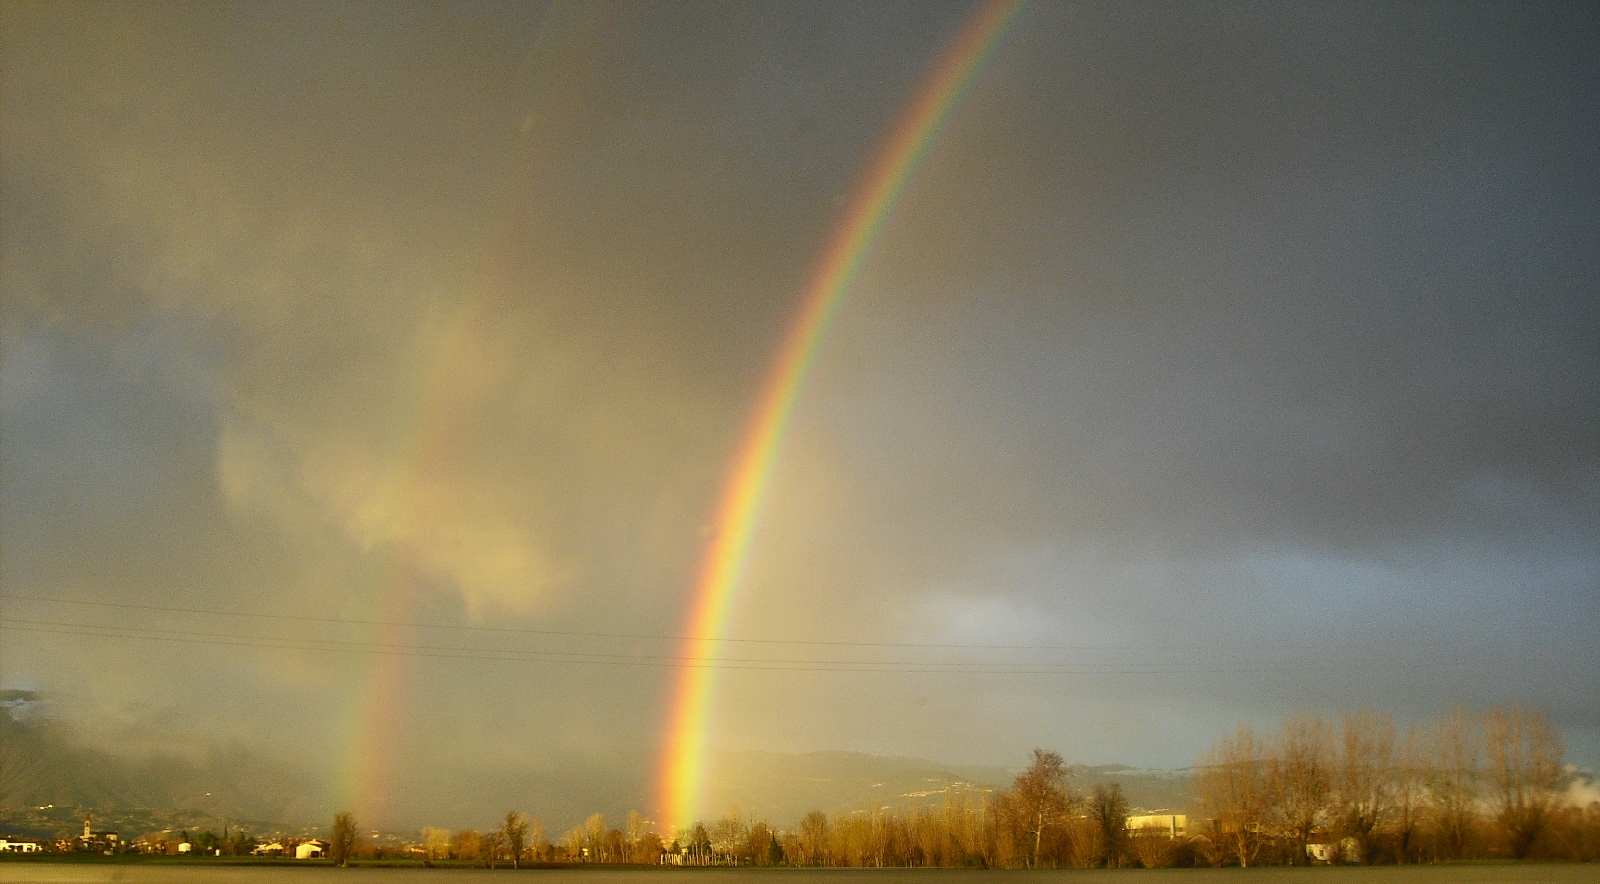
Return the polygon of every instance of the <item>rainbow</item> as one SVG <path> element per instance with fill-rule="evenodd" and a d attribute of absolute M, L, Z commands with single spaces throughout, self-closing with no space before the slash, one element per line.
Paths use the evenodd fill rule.
<path fill-rule="evenodd" d="M 429 479 L 437 474 L 463 423 L 459 393 L 470 360 L 474 306 L 470 301 L 435 316 L 428 325 L 430 357 L 422 362 L 417 377 L 409 433 L 402 438 L 389 469 L 373 492 L 374 506 L 386 516 L 395 540 L 375 560 L 369 591 L 384 622 L 369 628 L 368 639 L 379 645 L 403 644 L 411 638 L 409 610 L 419 572 L 412 536 L 442 516 L 430 495 Z M 340 810 L 354 811 L 360 821 L 381 824 L 391 809 L 393 774 L 399 763 L 397 742 L 405 723 L 403 717 L 409 662 L 402 654 L 375 654 L 356 681 L 343 728 L 344 755 L 331 795 Z"/>
<path fill-rule="evenodd" d="M 784 339 L 717 505 L 713 536 L 703 556 L 693 594 L 682 657 L 711 658 L 725 634 L 732 603 L 748 562 L 752 535 L 782 442 L 826 333 L 892 211 L 920 163 L 1021 7 L 1021 0 L 988 0 L 942 55 L 876 155 L 804 288 L 796 321 Z M 691 664 L 681 668 L 669 706 L 666 741 L 660 767 L 657 804 L 662 824 L 682 828 L 694 822 L 704 770 L 706 733 L 717 667 Z"/>
<path fill-rule="evenodd" d="M 411 397 L 412 409 L 388 461 L 391 466 L 374 487 L 370 507 L 389 524 L 389 540 L 377 551 L 366 594 L 384 623 L 372 628 L 365 639 L 385 646 L 409 641 L 416 627 L 406 625 L 417 579 L 426 573 L 415 538 L 448 517 L 430 484 L 441 471 L 460 436 L 466 418 L 462 387 L 473 377 L 479 345 L 476 338 L 483 318 L 479 292 L 507 286 L 499 256 L 517 253 L 515 213 L 545 167 L 540 156 L 546 136 L 539 122 L 551 108 L 556 88 L 546 72 L 559 71 L 559 80 L 570 82 L 598 76 L 593 34 L 574 41 L 572 31 L 582 23 L 560 5 L 545 10 L 535 42 L 516 70 L 518 78 L 527 78 L 533 96 L 525 107 L 516 148 L 523 161 L 510 165 L 500 191 L 505 195 L 475 262 L 479 285 L 467 287 L 423 325 L 422 351 Z M 360 820 L 382 825 L 393 805 L 395 772 L 400 769 L 399 742 L 403 734 L 410 662 L 403 655 L 375 654 L 352 682 L 339 732 L 344 750 L 329 793 L 339 809 L 354 811 Z"/>

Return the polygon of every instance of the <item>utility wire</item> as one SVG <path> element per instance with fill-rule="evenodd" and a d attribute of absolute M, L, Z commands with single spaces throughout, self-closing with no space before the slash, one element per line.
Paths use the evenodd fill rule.
<path fill-rule="evenodd" d="M 226 634 L 83 625 L 0 617 L 0 628 L 24 632 L 202 645 L 355 653 L 485 661 L 567 663 L 618 666 L 809 672 L 1033 675 L 1151 674 L 1156 675 L 1306 671 L 1392 668 L 1393 663 L 1373 661 L 1365 664 L 1341 662 L 1337 665 L 1194 666 L 1186 663 L 1078 664 L 935 663 L 855 661 L 772 660 L 757 658 L 720 658 L 590 654 L 444 647 L 295 638 L 250 637 Z M 1412 661 L 1409 666 L 1450 665 L 1447 661 Z"/>
<path fill-rule="evenodd" d="M 391 626 L 411 628 L 578 638 L 638 639 L 686 642 L 692 638 L 680 634 L 595 632 L 431 623 L 237 611 L 117 602 L 86 601 L 20 594 L 0 594 L 0 599 L 97 608 L 112 608 L 214 616 L 367 626 Z M 1081 651 L 1149 652 L 1149 646 L 1111 645 L 970 644 L 926 642 L 884 642 L 796 639 L 728 638 L 692 639 L 696 642 L 907 649 Z M 1216 644 L 1201 645 L 1163 645 L 1162 650 L 1203 651 L 1232 651 Z M 1322 650 L 1324 646 L 1284 643 L 1255 646 L 1254 650 L 1288 650 L 1307 649 Z M 1370 647 L 1389 643 L 1375 640 L 1363 641 L 1340 641 L 1342 647 Z"/>
<path fill-rule="evenodd" d="M 508 658 L 591 660 L 622 660 L 698 664 L 764 664 L 869 666 L 922 665 L 956 668 L 1035 666 L 1071 666 L 1087 668 L 1108 665 L 1095 663 L 1051 664 L 971 661 L 898 661 L 818 659 L 787 659 L 645 654 L 606 653 L 558 650 L 533 650 L 509 648 L 483 648 L 300 637 L 281 637 L 186 630 L 155 629 L 135 626 L 90 624 L 37 620 L 0 616 L 0 624 L 17 624 L 25 626 L 104 631 L 108 635 L 131 633 L 147 634 L 152 637 L 227 639 L 267 643 L 271 646 L 364 650 L 384 650 L 503 655 Z"/>
<path fill-rule="evenodd" d="M 659 640 L 683 642 L 691 639 L 680 634 L 595 632 L 431 623 L 237 611 L 117 602 L 95 602 L 16 594 L 0 594 L 0 599 L 15 600 L 99 608 L 114 608 L 203 615 L 371 626 L 385 626 L 562 637 Z M 905 648 L 1020 650 L 1138 650 L 1130 646 L 1061 645 L 1019 645 L 873 642 L 827 640 L 738 638 L 696 639 L 695 641 L 760 644 Z"/>

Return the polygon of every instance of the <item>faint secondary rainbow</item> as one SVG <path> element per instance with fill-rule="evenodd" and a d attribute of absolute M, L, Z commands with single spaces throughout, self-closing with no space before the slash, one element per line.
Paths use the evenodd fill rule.
<path fill-rule="evenodd" d="M 509 256 L 520 254 L 518 216 L 521 207 L 550 165 L 545 153 L 554 138 L 540 122 L 550 110 L 557 84 L 581 82 L 600 77 L 593 33 L 573 40 L 576 20 L 560 7 L 547 8 L 534 43 L 518 70 L 532 96 L 522 110 L 515 157 L 499 190 L 504 197 L 472 266 L 475 284 L 440 299 L 441 309 L 421 325 L 420 352 L 409 417 L 388 460 L 390 467 L 371 495 L 377 521 L 387 523 L 390 540 L 379 550 L 367 594 L 381 623 L 365 637 L 377 645 L 406 644 L 416 627 L 407 625 L 415 583 L 425 572 L 419 559 L 419 539 L 450 518 L 435 486 L 460 441 L 470 402 L 463 393 L 476 373 L 482 311 L 478 292 L 506 290 L 518 284 L 508 277 Z M 330 792 L 341 810 L 355 810 L 359 819 L 380 825 L 391 808 L 407 716 L 409 661 L 403 654 L 372 654 L 353 685 L 341 731 L 345 749 Z"/>
<path fill-rule="evenodd" d="M 783 438 L 827 330 L 906 185 L 1022 5 L 1020 0 L 988 0 L 942 55 L 906 109 L 898 117 L 829 240 L 803 292 L 797 318 L 786 337 L 758 401 L 718 503 L 713 536 L 703 556 L 694 590 L 682 656 L 702 661 L 684 664 L 668 709 L 667 738 L 659 771 L 658 802 L 664 825 L 682 827 L 695 821 L 704 770 L 706 734 L 716 671 L 715 656 L 725 632 L 732 603 L 747 564 L 751 540 Z"/>
<path fill-rule="evenodd" d="M 440 470 L 461 426 L 460 379 L 470 354 L 472 306 L 468 303 L 444 311 L 429 325 L 428 358 L 422 362 L 417 377 L 411 417 L 391 460 L 391 466 L 373 495 L 373 503 L 394 539 L 377 558 L 369 590 L 382 624 L 371 628 L 368 638 L 379 646 L 404 645 L 411 637 L 409 610 L 418 573 L 413 539 L 442 518 L 429 484 Z M 390 810 L 404 713 L 409 660 L 401 654 L 371 654 L 359 679 L 344 724 L 345 758 L 338 768 L 332 795 L 341 810 L 356 811 L 358 819 L 379 824 Z"/>

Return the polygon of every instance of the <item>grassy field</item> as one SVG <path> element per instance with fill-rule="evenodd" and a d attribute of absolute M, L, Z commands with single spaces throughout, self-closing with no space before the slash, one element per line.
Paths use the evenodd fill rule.
<path fill-rule="evenodd" d="M 1114 882 L 1168 884 L 1234 881 L 1266 884 L 1339 881 L 1343 884 L 1560 884 L 1600 881 L 1600 864 L 1499 864 L 1357 868 L 1170 869 L 1166 870 L 1067 871 L 864 870 L 768 869 L 539 869 L 522 871 L 474 869 L 371 868 L 338 869 L 325 866 L 222 865 L 157 863 L 67 863 L 32 861 L 0 861 L 0 884 L 306 884 L 340 884 L 479 882 L 515 877 L 536 878 L 545 884 L 741 884 L 975 884 L 1063 884 L 1087 880 Z"/>

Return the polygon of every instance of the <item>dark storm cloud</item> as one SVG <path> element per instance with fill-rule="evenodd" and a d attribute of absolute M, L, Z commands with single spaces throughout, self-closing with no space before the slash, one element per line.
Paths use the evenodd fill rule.
<path fill-rule="evenodd" d="M 1600 37 L 1593 12 L 1577 8 L 1157 7 L 1040 5 L 1029 7 L 926 159 L 836 324 L 783 454 L 735 628 L 745 636 L 1121 645 L 1085 659 L 1189 659 L 1196 675 L 1018 679 L 728 674 L 717 739 L 733 749 L 863 749 L 1007 764 L 1038 743 L 1086 760 L 1179 763 L 1229 723 L 1308 705 L 1375 703 L 1403 715 L 1518 698 L 1548 705 L 1592 764 L 1600 715 L 1584 686 L 1600 621 L 1600 318 L 1594 291 L 1600 243 Z M 969 9 L 964 6 L 441 5 L 124 7 L 8 5 L 4 11 L 3 493 L 7 592 L 374 616 L 397 561 L 414 576 L 403 594 L 417 617 L 613 632 L 676 632 L 722 473 L 811 263 L 875 143 Z M 486 679 L 477 664 L 410 665 L 403 755 L 448 771 L 471 765 L 440 745 L 556 783 L 593 770 L 610 802 L 642 802 L 665 683 L 661 670 L 544 667 Z M 348 660 L 222 649 L 140 649 L 7 632 L 6 675 L 104 710 L 159 683 L 219 694 L 225 714 L 183 725 L 332 756 L 357 680 Z M 285 731 L 270 708 L 306 695 L 308 725 Z M 411 776 L 408 814 L 422 818 L 439 783 Z M 642 640 L 604 650 L 661 651 Z"/>
<path fill-rule="evenodd" d="M 848 312 L 815 397 L 814 462 L 790 461 L 791 493 L 803 498 L 818 469 L 838 473 L 828 519 L 845 510 L 854 532 L 825 529 L 772 570 L 766 623 L 821 622 L 872 584 L 899 587 L 875 611 L 912 636 L 941 622 L 956 635 L 1099 638 L 1148 656 L 1172 645 L 1296 642 L 1320 648 L 1316 671 L 1250 689 L 1258 708 L 1293 708 L 1318 692 L 1416 714 L 1442 701 L 1538 696 L 1591 736 L 1595 712 L 1581 700 L 1596 618 L 1600 413 L 1595 264 L 1597 230 L 1593 23 L 1490 10 L 1443 14 L 1363 10 L 1353 27 L 1343 11 L 1167 17 L 1056 7 L 1039 9 L 924 177 Z M 1356 657 L 1407 669 L 1409 685 L 1391 687 L 1332 662 Z M 1109 692 L 1185 704 L 1163 688 L 1124 684 Z M 1221 678 L 1209 704 L 1226 703 L 1238 684 Z M 1140 700 L 1107 700 L 1119 713 Z"/>
<path fill-rule="evenodd" d="M 1042 33 L 1079 35 L 1073 47 L 1023 42 L 1059 66 L 1058 90 L 1046 94 L 1032 68 L 991 87 L 1022 133 L 973 122 L 901 234 L 886 247 L 879 287 L 860 300 L 868 324 L 851 356 L 906 366 L 906 381 L 891 371 L 846 419 L 859 423 L 925 419 L 924 432 L 901 434 L 893 444 L 953 462 L 977 453 L 978 482 L 1014 500 L 1007 476 L 1020 471 L 1083 493 L 1037 495 L 1044 511 L 1082 501 L 1133 511 L 1111 524 L 1120 531 L 1156 525 L 1166 534 L 1183 513 L 1208 512 L 1195 527 L 1209 544 L 1218 529 L 1348 549 L 1446 529 L 1528 534 L 1528 519 L 1545 519 L 1591 550 L 1600 434 L 1595 277 L 1594 105 L 1578 108 L 1594 52 L 1562 29 L 1530 29 L 1526 22 L 1380 21 L 1368 29 L 1332 28 L 1328 22 L 1235 23 L 1240 31 L 1268 27 L 1277 37 L 1152 22 L 1119 31 L 1060 12 Z M 1413 106 L 1465 108 L 1430 125 L 1402 124 Z M 1523 44 L 1479 46 L 1482 33 L 1510 30 Z M 1225 513 L 1255 512 L 1248 525 L 1217 524 L 1217 504 Z M 959 255 L 934 264 L 923 259 L 929 240 Z M 1036 95 L 1022 114 L 1004 87 Z M 1517 68 L 1524 58 L 1554 69 L 1535 77 Z M 1413 33 L 1431 33 L 1435 46 L 1410 47 Z M 1044 145 L 1055 147 L 1054 164 L 1033 158 Z M 1035 521 L 1025 495 L 1016 520 Z M 1148 55 L 1166 54 L 1157 79 Z M 1399 85 L 1427 82 L 1421 97 Z"/>

